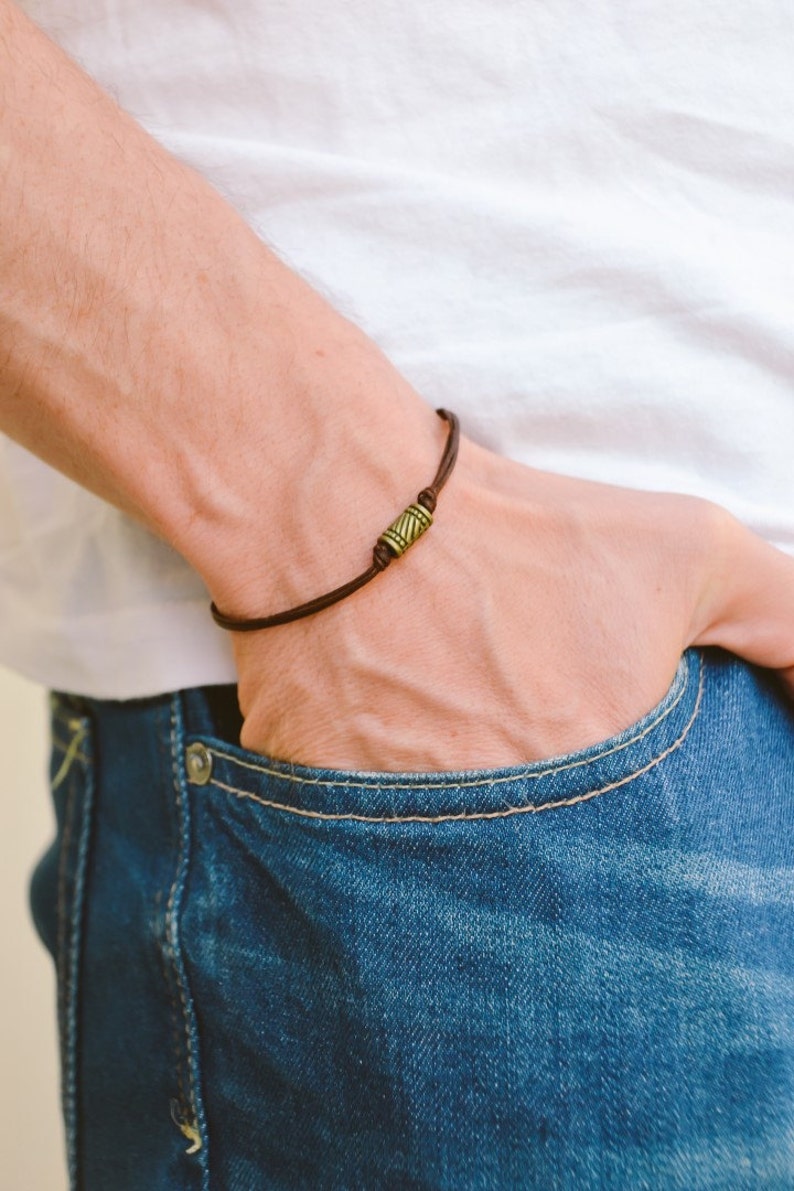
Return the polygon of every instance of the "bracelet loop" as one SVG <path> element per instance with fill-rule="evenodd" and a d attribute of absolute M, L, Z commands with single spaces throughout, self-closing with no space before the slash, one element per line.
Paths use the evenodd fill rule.
<path fill-rule="evenodd" d="M 458 418 L 453 412 L 438 408 L 435 412 L 449 423 L 449 433 L 440 464 L 432 484 L 419 493 L 415 502 L 410 505 L 380 535 L 373 549 L 373 563 L 368 569 L 356 578 L 326 594 L 291 609 L 265 617 L 248 619 L 227 616 L 212 602 L 209 608 L 214 620 L 222 628 L 230 631 L 247 632 L 277 626 L 315 613 L 337 602 L 361 588 L 389 565 L 393 559 L 401 556 L 432 524 L 438 494 L 450 475 L 457 459 L 460 427 Z"/>

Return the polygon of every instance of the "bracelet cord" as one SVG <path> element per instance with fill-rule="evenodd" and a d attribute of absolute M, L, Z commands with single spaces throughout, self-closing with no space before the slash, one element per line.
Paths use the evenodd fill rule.
<path fill-rule="evenodd" d="M 446 409 L 437 409 L 436 413 L 449 423 L 449 431 L 443 455 L 432 483 L 421 490 L 416 499 L 379 537 L 373 549 L 373 560 L 371 566 L 359 576 L 327 593 L 291 609 L 265 617 L 247 619 L 228 616 L 219 610 L 213 600 L 209 608 L 216 624 L 229 631 L 248 632 L 277 626 L 314 614 L 354 593 L 380 573 L 422 535 L 431 524 L 439 493 L 453 470 L 458 454 L 460 428 L 458 416 Z"/>

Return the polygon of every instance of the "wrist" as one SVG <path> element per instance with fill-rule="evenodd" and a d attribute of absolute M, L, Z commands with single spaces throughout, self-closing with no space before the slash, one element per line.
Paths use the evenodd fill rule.
<path fill-rule="evenodd" d="M 216 604 L 228 615 L 244 618 L 268 615 L 308 601 L 346 582 L 369 567 L 376 538 L 433 479 L 446 442 L 447 427 L 364 335 L 334 315 L 323 328 L 317 320 L 305 330 L 293 319 L 283 340 L 285 364 L 270 379 L 272 389 L 256 399 L 257 380 L 252 371 L 249 422 L 214 440 L 201 468 L 188 468 L 191 486 L 189 514 L 171 540 L 201 574 Z M 259 402 L 267 411 L 267 421 L 258 416 Z"/>

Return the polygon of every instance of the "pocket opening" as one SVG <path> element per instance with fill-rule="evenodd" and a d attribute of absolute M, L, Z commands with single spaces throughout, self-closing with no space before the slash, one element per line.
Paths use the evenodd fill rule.
<path fill-rule="evenodd" d="M 275 811 L 284 811 L 310 818 L 372 822 L 422 821 L 437 822 L 447 819 L 492 818 L 575 805 L 622 785 L 653 769 L 680 747 L 696 718 L 702 701 L 705 664 L 701 651 L 693 648 L 683 654 L 669 689 L 655 707 L 617 735 L 577 751 L 523 766 L 428 773 L 360 772 L 319 769 L 270 760 L 214 735 L 190 735 L 186 743 L 201 742 L 211 756 L 212 773 L 202 790 L 221 792 Z"/>

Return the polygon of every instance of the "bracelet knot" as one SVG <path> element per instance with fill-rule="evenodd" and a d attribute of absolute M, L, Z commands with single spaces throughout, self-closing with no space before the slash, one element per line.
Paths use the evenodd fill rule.
<path fill-rule="evenodd" d="M 437 408 L 436 413 L 449 423 L 449 431 L 442 459 L 432 485 L 421 490 L 415 503 L 411 504 L 379 537 L 373 549 L 373 561 L 368 570 L 349 582 L 324 595 L 286 611 L 265 617 L 249 619 L 230 617 L 219 610 L 213 601 L 210 606 L 211 615 L 218 625 L 227 630 L 245 632 L 276 626 L 313 614 L 335 603 L 358 590 L 398 558 L 432 525 L 438 494 L 451 473 L 457 457 L 459 442 L 459 422 L 455 413 Z"/>
<path fill-rule="evenodd" d="M 373 549 L 373 565 L 379 572 L 386 569 L 386 568 L 396 556 L 385 542 L 379 539 Z"/>
<path fill-rule="evenodd" d="M 417 502 L 425 508 L 431 515 L 435 510 L 437 503 L 437 494 L 430 488 L 423 488 L 417 496 Z"/>

